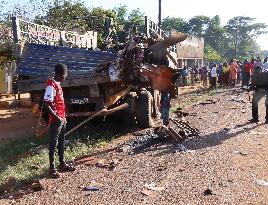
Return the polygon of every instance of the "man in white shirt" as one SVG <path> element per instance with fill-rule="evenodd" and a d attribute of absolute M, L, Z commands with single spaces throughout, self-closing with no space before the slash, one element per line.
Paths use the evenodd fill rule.
<path fill-rule="evenodd" d="M 216 84 L 217 74 L 217 69 L 215 64 L 214 64 L 211 70 L 211 74 L 210 72 L 211 76 L 211 88 L 216 88 Z"/>

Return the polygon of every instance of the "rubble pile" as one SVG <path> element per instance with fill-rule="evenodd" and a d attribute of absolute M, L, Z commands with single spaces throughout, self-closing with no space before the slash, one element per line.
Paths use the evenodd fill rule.
<path fill-rule="evenodd" d="M 170 118 L 170 120 L 172 123 L 172 125 L 168 127 L 167 131 L 170 136 L 177 141 L 182 142 L 186 140 L 195 136 L 199 136 L 200 132 L 198 129 L 191 125 L 190 124 L 189 122 L 182 120 L 178 120 L 174 118 Z"/>
<path fill-rule="evenodd" d="M 188 139 L 189 139 L 195 136 L 199 136 L 200 132 L 198 129 L 193 126 L 188 122 L 181 120 L 170 118 L 170 126 L 168 127 L 164 126 L 160 126 L 141 132 L 135 133 L 136 137 L 133 139 L 129 141 L 125 142 L 121 145 L 119 146 L 118 150 L 122 152 L 128 152 L 129 155 L 139 152 L 141 152 L 146 149 L 154 145 L 167 142 L 171 139 L 175 141 L 177 143 L 181 143 Z"/>

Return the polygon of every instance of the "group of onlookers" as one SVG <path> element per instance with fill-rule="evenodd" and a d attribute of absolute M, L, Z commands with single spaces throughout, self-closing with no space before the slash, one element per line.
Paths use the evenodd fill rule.
<path fill-rule="evenodd" d="M 190 67 L 184 66 L 180 73 L 179 80 L 179 84 L 182 86 L 190 85 L 194 85 L 194 83 L 198 81 L 198 68 L 196 66 L 192 67 Z"/>
<path fill-rule="evenodd" d="M 233 86 L 242 82 L 242 87 L 248 87 L 250 82 L 251 76 L 255 68 L 260 67 L 261 67 L 268 72 L 268 57 L 264 58 L 263 62 L 260 57 L 255 58 L 257 59 L 252 58 L 251 60 L 246 59 L 245 58 L 243 62 L 235 59 L 230 59 L 229 63 L 226 61 L 222 63 L 216 63 L 212 64 L 212 67 L 204 66 L 199 70 L 200 76 L 201 81 L 203 82 L 203 86 L 207 86 L 208 84 L 208 80 L 209 80 L 211 88 L 216 88 L 218 82 L 218 86 Z"/>
<path fill-rule="evenodd" d="M 200 79 L 203 84 L 203 86 L 207 87 L 209 82 L 212 89 L 216 88 L 217 84 L 219 87 L 226 86 L 234 86 L 242 82 L 242 89 L 249 91 L 253 90 L 252 109 L 252 118 L 249 122 L 255 123 L 259 122 L 258 108 L 258 104 L 261 98 L 264 96 L 266 97 L 265 103 L 266 111 L 265 123 L 268 124 L 268 56 L 263 60 L 259 57 L 250 59 L 249 61 L 246 57 L 243 62 L 235 59 L 230 59 L 229 63 L 226 61 L 222 63 L 213 63 L 211 67 L 205 65 L 199 69 L 195 68 L 190 68 L 184 67 L 179 78 L 182 86 L 193 84 Z"/>

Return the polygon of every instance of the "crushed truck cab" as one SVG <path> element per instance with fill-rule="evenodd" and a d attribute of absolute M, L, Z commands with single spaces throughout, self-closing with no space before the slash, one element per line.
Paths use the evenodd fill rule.
<path fill-rule="evenodd" d="M 132 125 L 137 123 L 142 127 L 149 127 L 154 125 L 154 118 L 158 118 L 159 96 L 159 91 L 170 91 L 176 78 L 176 62 L 169 48 L 177 43 L 182 41 L 188 37 L 184 34 L 171 37 L 163 37 L 156 39 L 149 35 L 155 30 L 147 28 L 148 33 L 147 37 L 139 35 L 133 36 L 126 42 L 124 48 L 115 52 L 101 51 L 93 47 L 96 35 L 91 36 L 92 39 L 83 36 L 86 40 L 90 40 L 90 44 L 78 40 L 78 45 L 76 39 L 82 38 L 73 34 L 74 38 L 64 43 L 62 35 L 66 36 L 66 32 L 57 31 L 59 37 L 58 44 L 53 35 L 53 44 L 50 40 L 51 34 L 45 41 L 43 32 L 39 42 L 29 40 L 26 44 L 19 35 L 21 34 L 20 23 L 19 19 L 13 19 L 13 26 L 14 40 L 17 46 L 17 57 L 18 61 L 17 72 L 18 78 L 17 85 L 19 93 L 30 93 L 32 104 L 40 104 L 43 100 L 43 96 L 47 79 L 54 76 L 54 68 L 57 63 L 63 63 L 67 65 L 68 69 L 68 75 L 66 79 L 62 84 L 66 106 L 67 117 L 91 116 L 104 109 L 108 112 L 100 112 L 102 116 L 119 111 L 125 122 Z M 145 25 L 150 25 L 146 21 Z"/>

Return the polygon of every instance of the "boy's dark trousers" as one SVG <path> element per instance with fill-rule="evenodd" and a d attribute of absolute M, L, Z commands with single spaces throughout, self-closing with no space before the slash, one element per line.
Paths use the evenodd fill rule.
<path fill-rule="evenodd" d="M 259 118 L 258 111 L 258 104 L 261 98 L 264 96 L 266 97 L 265 101 L 266 113 L 266 121 L 268 121 L 268 91 L 267 89 L 257 88 L 255 91 L 254 96 L 253 94 L 252 105 L 252 118 L 256 120 L 260 119 Z"/>
<path fill-rule="evenodd" d="M 55 169 L 54 158 L 55 150 L 57 142 L 58 140 L 58 145 L 57 145 L 59 160 L 60 164 L 63 164 L 64 162 L 64 136 L 66 129 L 66 122 L 52 122 L 50 126 L 50 139 L 49 152 L 49 156 L 50 170 L 53 169 Z"/>

